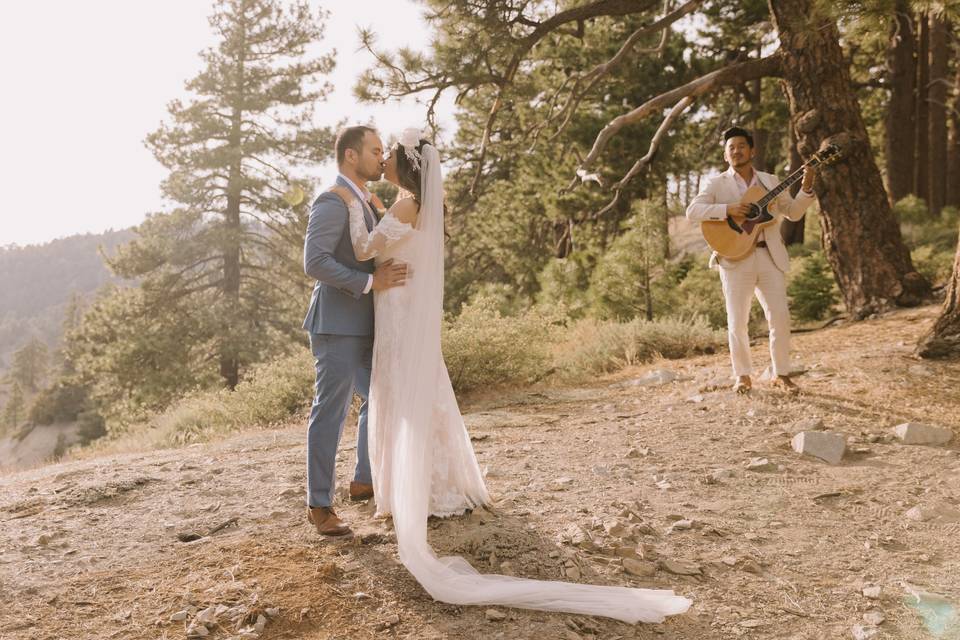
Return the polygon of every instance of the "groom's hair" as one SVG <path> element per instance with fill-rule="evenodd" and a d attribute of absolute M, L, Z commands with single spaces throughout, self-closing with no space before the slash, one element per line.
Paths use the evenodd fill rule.
<path fill-rule="evenodd" d="M 342 128 L 338 133 L 335 143 L 336 158 L 338 165 L 344 162 L 347 149 L 352 149 L 360 153 L 362 149 L 362 142 L 367 132 L 377 133 L 375 129 L 369 126 L 359 125 Z"/>

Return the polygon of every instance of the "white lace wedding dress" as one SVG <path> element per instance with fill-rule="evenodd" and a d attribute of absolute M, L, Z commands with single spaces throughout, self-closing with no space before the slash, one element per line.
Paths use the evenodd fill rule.
<path fill-rule="evenodd" d="M 440 346 L 442 318 L 444 251 L 442 176 L 437 149 L 425 144 L 422 152 L 421 207 L 415 227 L 401 222 L 389 212 L 371 232 L 367 231 L 359 201 L 349 203 L 351 239 L 358 259 L 375 258 L 379 263 L 391 258 L 408 263 L 411 275 L 404 286 L 375 293 L 375 337 L 368 412 L 368 431 L 372 474 L 378 514 L 392 514 L 401 562 L 435 600 L 459 605 L 495 605 L 613 617 L 627 622 L 661 622 L 665 616 L 685 612 L 692 602 L 669 591 L 534 580 L 479 573 L 461 557 L 438 557 L 427 542 L 428 515 L 450 516 L 489 502 L 489 497 L 444 364 Z"/>

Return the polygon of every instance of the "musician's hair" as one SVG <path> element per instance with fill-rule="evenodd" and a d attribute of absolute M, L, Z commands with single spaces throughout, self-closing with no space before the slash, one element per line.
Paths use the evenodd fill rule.
<path fill-rule="evenodd" d="M 725 145 L 730 138 L 737 137 L 744 137 L 751 148 L 754 148 L 754 140 L 752 135 L 745 129 L 740 127 L 736 126 L 729 128 L 723 132 L 723 144 Z"/>

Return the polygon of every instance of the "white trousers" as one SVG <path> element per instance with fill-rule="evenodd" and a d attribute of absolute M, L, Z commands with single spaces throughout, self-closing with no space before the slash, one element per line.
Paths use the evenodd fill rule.
<path fill-rule="evenodd" d="M 789 352 L 790 334 L 790 317 L 786 289 L 785 275 L 773 262 L 767 248 L 757 248 L 749 257 L 737 262 L 720 260 L 720 273 L 726 305 L 729 347 L 735 377 L 751 375 L 752 368 L 748 330 L 748 324 L 752 299 L 755 292 L 764 312 L 768 324 L 771 361 L 774 376 L 790 374 Z"/>

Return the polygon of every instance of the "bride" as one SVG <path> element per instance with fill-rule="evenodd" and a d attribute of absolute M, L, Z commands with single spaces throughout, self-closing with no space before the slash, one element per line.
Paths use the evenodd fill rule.
<path fill-rule="evenodd" d="M 438 557 L 427 542 L 427 517 L 455 515 L 489 502 L 489 496 L 452 388 L 441 350 L 444 265 L 444 211 L 441 163 L 437 149 L 414 129 L 406 129 L 385 162 L 384 177 L 405 191 L 371 233 L 367 231 L 359 200 L 349 202 L 351 240 L 358 260 L 376 259 L 378 263 L 391 259 L 407 263 L 410 276 L 405 286 L 377 292 L 375 299 L 375 334 L 368 420 L 370 459 L 378 514 L 392 514 L 401 561 L 434 599 L 458 605 L 498 605 L 611 617 L 632 623 L 662 621 L 665 616 L 685 612 L 692 602 L 669 591 L 608 586 L 596 586 L 480 574 L 461 557 Z"/>

